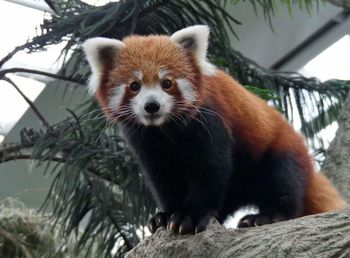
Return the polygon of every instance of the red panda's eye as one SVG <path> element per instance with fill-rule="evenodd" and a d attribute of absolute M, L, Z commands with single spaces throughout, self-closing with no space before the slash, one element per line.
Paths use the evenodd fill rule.
<path fill-rule="evenodd" d="M 167 89 L 171 88 L 172 84 L 172 81 L 168 79 L 164 80 L 162 83 L 162 87 L 163 89 Z"/>
<path fill-rule="evenodd" d="M 139 91 L 141 87 L 140 83 L 135 81 L 130 84 L 130 89 L 135 92 Z"/>

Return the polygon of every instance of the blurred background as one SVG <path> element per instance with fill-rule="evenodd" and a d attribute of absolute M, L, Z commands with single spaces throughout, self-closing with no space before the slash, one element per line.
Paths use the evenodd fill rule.
<path fill-rule="evenodd" d="M 22 202 L 29 208 L 38 209 L 47 197 L 46 212 L 54 212 L 54 218 L 66 219 L 70 224 L 65 229 L 69 232 L 92 214 L 101 222 L 108 223 L 106 218 L 117 214 L 98 214 L 96 200 L 91 201 L 86 186 L 102 181 L 102 185 L 112 192 L 111 196 L 118 200 L 117 210 L 125 212 L 120 222 L 124 228 L 126 236 L 110 237 L 121 231 L 113 223 L 105 228 L 109 235 L 109 244 L 103 239 L 105 245 L 110 249 L 120 237 L 122 242 L 114 252 L 120 254 L 129 249 L 143 237 L 143 226 L 149 214 L 154 208 L 152 201 L 143 201 L 139 208 L 134 207 L 141 200 L 124 195 L 134 191 L 143 183 L 130 184 L 138 174 L 137 166 L 130 159 L 119 139 L 114 139 L 115 129 L 107 129 L 103 116 L 93 111 L 97 108 L 87 95 L 84 85 L 89 72 L 79 48 L 81 42 L 87 37 L 104 36 L 120 38 L 131 33 L 145 34 L 154 33 L 171 33 L 183 26 L 199 23 L 208 23 L 212 29 L 212 41 L 220 50 L 210 50 L 211 60 L 219 66 L 224 68 L 245 86 L 252 87 L 252 91 L 264 95 L 269 103 L 280 109 L 293 124 L 295 128 L 306 135 L 312 152 L 318 161 L 318 168 L 322 165 L 324 155 L 338 128 L 337 118 L 346 95 L 350 73 L 350 12 L 342 6 L 335 5 L 333 1 L 254 1 L 210 1 L 192 1 L 179 1 L 174 7 L 168 6 L 173 1 L 116 1 L 94 0 L 76 1 L 0 0 L 1 37 L 0 60 L 5 57 L 0 64 L 0 72 L 6 70 L 6 81 L 0 76 L 0 142 L 2 149 L 0 169 L 0 202 L 10 197 Z M 76 157 L 78 150 L 66 149 L 69 144 L 86 148 L 95 144 L 101 147 L 87 156 L 100 155 L 108 158 L 102 162 L 88 165 L 101 170 L 87 182 L 78 175 L 66 175 L 67 171 L 86 172 L 80 164 L 88 164 L 84 158 Z M 88 143 L 75 135 L 78 128 L 94 140 Z M 45 119 L 38 118 L 38 113 L 31 108 L 30 101 Z M 169 24 L 163 22 L 162 15 L 169 15 Z M 126 212 L 125 203 L 133 208 L 131 213 Z M 182 13 L 187 13 L 190 18 L 180 19 Z M 220 7 L 211 13 L 212 4 Z M 63 164 L 55 165 L 58 159 L 64 159 Z M 109 29 L 105 28 L 112 20 L 114 24 Z M 17 150 L 5 149 L 14 146 L 20 146 Z M 124 157 L 116 160 L 115 152 Z M 125 245 L 127 239 L 131 239 L 124 249 L 119 247 Z M 79 128 L 70 123 L 80 122 Z M 116 174 L 112 180 L 107 173 Z M 162 25 L 155 25 L 157 17 Z M 197 13 L 210 12 L 200 17 Z M 129 169 L 134 171 L 129 179 Z M 70 180 L 74 181 L 67 190 Z M 233 49 L 229 56 L 227 49 Z M 76 202 L 82 202 L 81 206 L 77 206 Z"/>

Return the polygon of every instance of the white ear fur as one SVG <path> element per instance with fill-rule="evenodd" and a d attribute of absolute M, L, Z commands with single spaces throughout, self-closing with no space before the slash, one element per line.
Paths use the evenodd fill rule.
<path fill-rule="evenodd" d="M 113 39 L 98 37 L 95 38 L 87 39 L 82 45 L 84 51 L 87 59 L 92 71 L 91 77 L 89 81 L 88 88 L 91 95 L 95 94 L 99 85 L 99 81 L 101 73 L 104 67 L 111 64 L 108 62 L 112 62 L 114 57 L 116 57 L 117 53 L 125 46 L 121 41 Z"/>
<path fill-rule="evenodd" d="M 209 27 L 206 25 L 194 25 L 196 26 L 191 26 L 183 29 L 176 32 L 171 36 L 171 40 L 177 44 L 178 44 L 183 48 L 190 49 L 194 54 L 202 73 L 209 76 L 214 74 L 216 69 L 214 65 L 208 62 L 207 57 L 207 51 L 209 35 Z"/>

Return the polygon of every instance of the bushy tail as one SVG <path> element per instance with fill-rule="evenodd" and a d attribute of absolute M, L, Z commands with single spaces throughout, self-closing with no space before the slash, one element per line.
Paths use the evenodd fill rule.
<path fill-rule="evenodd" d="M 349 206 L 346 201 L 342 198 L 338 192 L 329 180 L 321 173 L 315 173 L 311 176 L 308 188 L 306 194 L 304 198 L 304 214 L 302 215 L 307 215 L 325 212 L 334 210 L 343 209 Z"/>

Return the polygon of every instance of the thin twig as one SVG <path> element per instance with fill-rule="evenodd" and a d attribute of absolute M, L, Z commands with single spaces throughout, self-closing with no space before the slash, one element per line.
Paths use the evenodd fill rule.
<path fill-rule="evenodd" d="M 81 85 L 85 85 L 84 82 L 74 78 L 62 76 L 60 75 L 42 71 L 38 70 L 22 68 L 12 68 L 8 69 L 0 70 L 0 79 L 2 79 L 6 74 L 11 73 L 19 73 L 17 72 L 24 73 L 28 73 L 41 75 L 61 80 L 79 84 Z"/>
<path fill-rule="evenodd" d="M 28 42 L 24 44 L 16 47 L 14 50 L 9 53 L 3 58 L 0 61 L 0 68 L 9 60 L 19 51 L 24 50 L 22 49 L 28 48 L 26 47 L 32 44 L 32 43 L 29 44 Z"/>
<path fill-rule="evenodd" d="M 18 92 L 28 104 L 32 109 L 39 119 L 41 120 L 45 127 L 50 128 L 50 125 L 41 113 L 34 104 L 19 88 L 12 80 L 6 77 L 4 77 L 1 79 L 11 84 Z"/>
<path fill-rule="evenodd" d="M 32 146 L 29 145 L 18 144 L 11 146 L 0 149 L 0 164 L 6 162 L 14 160 L 20 160 L 27 159 L 36 160 L 40 160 L 40 158 L 36 158 L 34 157 L 30 154 L 24 154 L 20 152 L 21 150 L 32 147 Z M 107 175 L 99 174 L 98 171 L 93 169 L 94 168 L 91 168 L 87 169 L 86 173 L 93 177 L 97 177 L 101 179 L 103 179 L 109 182 L 116 183 L 114 179 L 111 175 Z M 46 160 L 51 161 L 52 161 L 64 163 L 67 162 L 67 159 L 60 157 L 51 157 Z M 17 154 L 12 154 L 15 153 Z"/>
<path fill-rule="evenodd" d="M 32 160 L 36 159 L 31 156 L 33 155 L 27 154 L 17 154 L 13 155 L 5 156 L 1 159 L 0 158 L 0 163 L 6 162 L 14 160 L 25 160 L 29 159 Z M 57 157 L 51 157 L 47 159 L 50 161 L 60 162 L 63 163 L 67 161 L 63 158 Z"/>
<path fill-rule="evenodd" d="M 32 145 L 16 144 L 14 145 L 12 145 L 8 147 L 2 148 L 0 151 L 0 161 L 2 160 L 5 155 L 5 153 L 9 153 L 18 152 L 22 150 L 22 149 L 26 149 L 27 148 L 32 147 Z"/>

